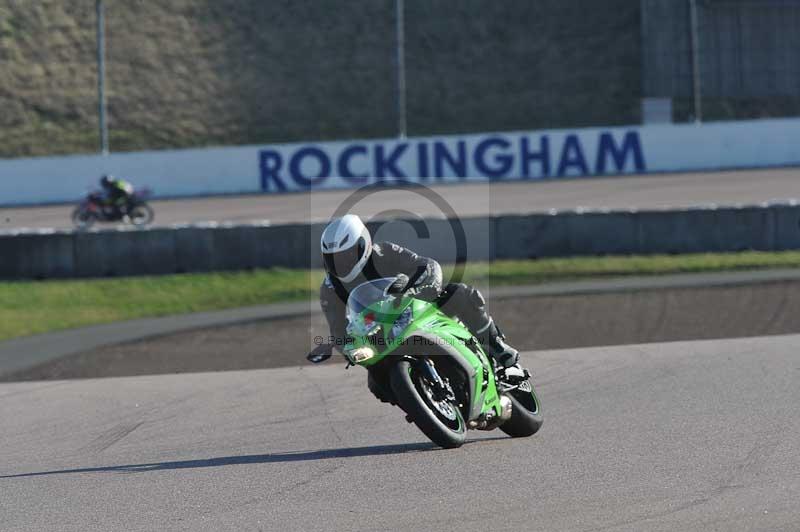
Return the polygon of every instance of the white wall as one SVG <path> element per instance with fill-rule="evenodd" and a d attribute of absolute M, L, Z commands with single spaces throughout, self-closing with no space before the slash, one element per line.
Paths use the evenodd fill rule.
<path fill-rule="evenodd" d="M 75 201 L 97 183 L 100 174 L 109 173 L 132 180 L 137 186 L 150 187 L 158 197 L 309 190 L 352 187 L 383 181 L 403 180 L 420 183 L 440 183 L 489 180 L 546 179 L 622 174 L 791 165 L 800 164 L 800 118 L 717 123 L 705 125 L 657 125 L 653 126 L 476 134 L 417 138 L 273 145 L 111 154 L 0 160 L 0 204 L 12 204 Z"/>

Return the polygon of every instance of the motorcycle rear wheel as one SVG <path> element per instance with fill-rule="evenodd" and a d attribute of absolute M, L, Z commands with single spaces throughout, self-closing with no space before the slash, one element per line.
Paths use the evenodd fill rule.
<path fill-rule="evenodd" d="M 132 225 L 137 226 L 145 226 L 151 224 L 155 217 L 153 209 L 146 203 L 137 203 L 132 206 L 128 215 Z"/>
<path fill-rule="evenodd" d="M 541 427 L 543 420 L 541 409 L 541 405 L 531 383 L 527 381 L 527 386 L 522 387 L 505 394 L 512 401 L 512 413 L 511 418 L 498 427 L 508 435 L 514 437 L 526 437 L 531 436 L 537 432 Z"/>
<path fill-rule="evenodd" d="M 391 387 L 399 404 L 417 426 L 431 441 L 444 448 L 457 448 L 464 444 L 466 433 L 466 426 L 461 412 L 457 405 L 444 401 L 437 401 L 432 396 L 430 386 L 426 381 L 422 372 L 418 370 L 407 360 L 400 360 L 391 368 L 390 375 Z"/>

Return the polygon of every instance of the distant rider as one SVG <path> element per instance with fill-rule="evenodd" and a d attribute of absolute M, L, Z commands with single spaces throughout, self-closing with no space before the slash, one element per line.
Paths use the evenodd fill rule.
<path fill-rule="evenodd" d="M 357 215 L 347 215 L 330 223 L 322 234 L 321 249 L 327 274 L 320 289 L 321 306 L 329 325 L 335 346 L 341 351 L 346 337 L 346 302 L 351 291 L 364 282 L 387 277 L 398 277 L 390 292 L 403 293 L 422 300 L 439 302 L 442 311 L 452 317 L 458 317 L 483 345 L 488 354 L 495 359 L 509 377 L 523 377 L 525 372 L 518 365 L 518 351 L 506 343 L 502 334 L 486 311 L 486 301 L 477 289 L 462 283 L 452 283 L 442 288 L 442 269 L 437 261 L 419 255 L 394 243 L 386 242 L 373 244 L 369 231 Z M 315 364 L 330 358 L 334 344 L 324 343 L 312 351 L 307 358 Z"/>
<path fill-rule="evenodd" d="M 102 188 L 105 199 L 105 204 L 114 210 L 115 217 L 121 218 L 124 214 L 127 214 L 134 190 L 132 184 L 124 180 L 115 178 L 111 175 L 103 175 L 100 180 L 100 184 Z"/>

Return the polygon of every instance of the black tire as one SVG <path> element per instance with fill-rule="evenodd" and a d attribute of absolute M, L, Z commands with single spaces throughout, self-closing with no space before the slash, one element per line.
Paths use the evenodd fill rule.
<path fill-rule="evenodd" d="M 543 417 L 541 411 L 541 405 L 536 395 L 532 385 L 529 390 L 518 389 L 506 394 L 512 402 L 512 415 L 510 419 L 502 424 L 499 428 L 508 435 L 514 437 L 526 437 L 531 436 L 537 432 L 541 428 L 543 421 Z"/>
<path fill-rule="evenodd" d="M 390 369 L 390 381 L 392 390 L 399 404 L 417 426 L 431 441 L 444 448 L 457 448 L 464 444 L 466 433 L 466 426 L 461 412 L 457 405 L 451 405 L 455 419 L 449 420 L 437 410 L 429 401 L 422 388 L 423 384 L 421 377 L 408 360 L 400 360 Z"/>
<path fill-rule="evenodd" d="M 75 228 L 79 230 L 83 230 L 88 229 L 98 221 L 98 218 L 96 214 L 90 211 L 83 209 L 80 205 L 73 210 L 71 217 L 72 222 Z"/>
<path fill-rule="evenodd" d="M 153 210 L 146 202 L 138 202 L 131 205 L 128 216 L 133 226 L 145 226 L 150 224 L 153 222 L 155 215 Z"/>

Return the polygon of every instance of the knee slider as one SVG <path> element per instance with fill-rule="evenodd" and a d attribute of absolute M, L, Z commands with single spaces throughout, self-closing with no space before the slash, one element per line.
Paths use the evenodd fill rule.
<path fill-rule="evenodd" d="M 480 291 L 470 286 L 463 283 L 451 283 L 444 289 L 448 299 L 457 305 L 468 305 L 480 308 L 484 307 L 486 302 Z"/>

